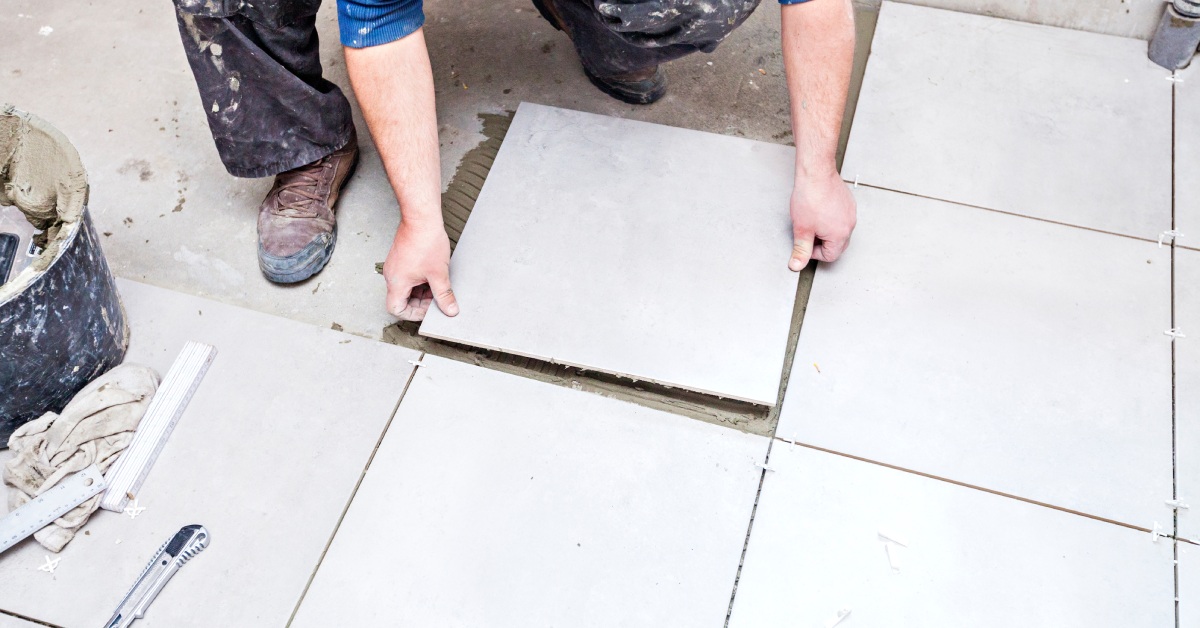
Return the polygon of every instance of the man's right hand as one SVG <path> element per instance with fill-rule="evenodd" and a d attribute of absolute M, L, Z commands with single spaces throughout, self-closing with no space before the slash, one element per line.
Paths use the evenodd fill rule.
<path fill-rule="evenodd" d="M 397 231 L 390 251 L 384 263 L 383 274 L 387 284 L 387 310 L 401 320 L 422 321 L 432 302 L 436 302 L 442 312 L 451 317 L 458 314 L 459 309 L 451 287 L 449 275 L 450 243 L 444 228 L 440 223 L 424 225 L 403 221 Z"/>

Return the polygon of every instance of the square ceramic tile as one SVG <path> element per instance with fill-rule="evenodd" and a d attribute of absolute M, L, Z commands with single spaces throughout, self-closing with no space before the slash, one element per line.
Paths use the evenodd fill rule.
<path fill-rule="evenodd" d="M 839 613 L 850 612 L 838 626 L 906 626 L 1004 628 L 1019 626 L 1173 626 L 1174 617 L 1174 580 L 1171 539 L 1156 541 L 1147 533 L 885 467 L 776 441 L 770 455 L 771 472 L 766 475 L 733 605 L 730 628 L 832 627 Z"/>
<path fill-rule="evenodd" d="M 1175 223 L 1176 229 L 1183 234 L 1177 241 L 1177 245 L 1200 250 L 1200 175 L 1193 166 L 1200 160 L 1200 64 L 1195 64 L 1178 73 L 1182 80 L 1175 85 Z"/>
<path fill-rule="evenodd" d="M 20 618 L 0 613 L 0 628 L 42 628 L 41 625 L 26 621 Z"/>
<path fill-rule="evenodd" d="M 883 3 L 842 172 L 844 178 L 875 186 L 1107 231 L 1154 239 L 1171 225 L 1171 85 L 1169 73 L 1146 59 L 1146 42 L 891 2 Z"/>
<path fill-rule="evenodd" d="M 1170 248 L 1138 240 L 881 190 L 857 189 L 860 220 L 853 245 L 840 261 L 817 269 L 776 436 L 1150 529 L 1156 520 L 1166 527 L 1172 516 L 1165 503 L 1172 491 L 1171 370 L 1170 309 Z"/>
<path fill-rule="evenodd" d="M 1181 541 L 1177 545 L 1178 559 L 1177 574 L 1178 600 L 1178 627 L 1183 628 L 1200 628 L 1200 546 Z"/>
<path fill-rule="evenodd" d="M 776 401 L 798 279 L 786 268 L 792 246 L 788 209 L 793 180 L 794 149 L 778 145 L 524 103 L 519 108 L 451 261 L 451 275 L 463 311 L 452 320 L 435 311 L 420 328 L 424 335 L 767 405 Z"/>
<path fill-rule="evenodd" d="M 183 525 L 202 524 L 211 531 L 211 544 L 176 575 L 137 626 L 283 626 L 293 612 L 401 395 L 417 354 L 409 350 L 128 281 L 118 282 L 133 334 L 127 361 L 151 365 L 164 375 L 186 340 L 194 340 L 216 345 L 218 354 L 137 497 L 145 510 L 135 517 L 99 511 L 64 551 L 55 574 L 37 571 L 47 551 L 29 539 L 0 557 L 0 609 L 66 627 L 102 626 L 158 547 Z"/>
<path fill-rule="evenodd" d="M 1200 343 L 1200 252 L 1178 249 L 1175 253 L 1175 323 L 1185 336 L 1175 341 L 1176 445 L 1176 476 L 1178 496 L 1182 502 L 1188 504 L 1191 508 L 1179 510 L 1179 536 L 1200 542 Z"/>
<path fill-rule="evenodd" d="M 374 626 L 523 628 L 536 626 L 605 627 L 723 627 L 761 471 L 768 439 L 598 396 L 427 355 L 413 381 L 357 495 L 296 616 L 293 626 Z"/>

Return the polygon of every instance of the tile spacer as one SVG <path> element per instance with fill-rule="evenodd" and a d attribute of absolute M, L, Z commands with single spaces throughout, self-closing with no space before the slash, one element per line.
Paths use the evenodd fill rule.
<path fill-rule="evenodd" d="M 415 367 L 419 367 L 417 368 L 424 366 L 422 361 L 420 360 L 408 360 L 408 363 L 413 365 Z"/>
<path fill-rule="evenodd" d="M 1165 536 L 1162 532 L 1162 527 L 1156 520 L 1153 525 L 1153 529 L 1151 530 L 1152 542 L 1158 543 L 1159 539 Z"/>
<path fill-rule="evenodd" d="M 1165 335 L 1170 336 L 1173 340 L 1175 339 L 1186 338 L 1186 335 L 1182 332 L 1182 328 L 1178 327 L 1174 327 L 1163 332 Z"/>
<path fill-rule="evenodd" d="M 1168 238 L 1173 242 L 1177 238 L 1184 237 L 1185 234 L 1176 229 L 1170 229 L 1160 233 L 1158 240 L 1158 244 L 1160 248 L 1164 245 L 1164 240 Z"/>
<path fill-rule="evenodd" d="M 1166 505 L 1175 510 L 1188 509 L 1189 505 L 1184 503 L 1179 499 L 1172 499 L 1164 501 Z"/>
<path fill-rule="evenodd" d="M 1185 80 L 1181 77 L 1174 73 L 1164 78 L 1167 80 L 1177 84 L 1182 82 Z"/>

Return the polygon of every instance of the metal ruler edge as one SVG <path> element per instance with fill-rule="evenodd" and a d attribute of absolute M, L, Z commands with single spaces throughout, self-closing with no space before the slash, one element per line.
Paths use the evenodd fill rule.
<path fill-rule="evenodd" d="M 92 465 L 64 479 L 57 484 L 10 513 L 0 520 L 0 554 L 97 494 L 105 490 L 108 485 L 96 465 Z"/>
<path fill-rule="evenodd" d="M 136 495 L 142 485 L 215 357 L 217 349 L 210 345 L 189 341 L 181 350 L 155 394 L 131 443 L 105 475 L 109 488 L 99 506 L 107 511 L 122 512 L 132 495 Z"/>

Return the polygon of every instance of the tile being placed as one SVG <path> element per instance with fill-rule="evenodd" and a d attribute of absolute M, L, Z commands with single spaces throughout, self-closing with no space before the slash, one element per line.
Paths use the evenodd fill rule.
<path fill-rule="evenodd" d="M 786 268 L 792 245 L 787 207 L 793 183 L 794 148 L 524 103 L 519 107 L 450 264 L 462 312 L 452 319 L 434 311 L 420 327 L 424 335 L 767 405 L 775 405 L 798 278 Z"/>
<path fill-rule="evenodd" d="M 768 439 L 618 401 L 426 355 L 291 626 L 376 626 L 525 628 L 534 626 L 723 628 L 741 553 L 768 443 Z"/>
<path fill-rule="evenodd" d="M 840 261 L 817 269 L 776 434 L 783 438 L 1149 529 L 1157 522 L 1169 527 L 1172 473 L 1171 338 L 1163 333 L 1170 327 L 1170 249 L 1148 242 L 881 190 L 858 189 L 859 223 L 852 246 Z"/>
<path fill-rule="evenodd" d="M 831 627 L 840 613 L 850 612 L 838 626 L 967 626 L 987 628 L 1026 626 L 1173 626 L 1174 617 L 1174 581 L 1172 541 L 1161 537 L 1156 543 L 1148 533 L 853 459 L 775 441 L 770 456 L 771 473 L 766 474 L 733 606 L 729 628 Z"/>
<path fill-rule="evenodd" d="M 1200 252 L 1180 249 L 1175 250 L 1175 324 L 1185 336 L 1175 340 L 1176 439 L 1176 470 L 1177 494 L 1181 501 L 1191 507 L 1178 511 L 1178 534 L 1183 538 L 1200 542 L 1200 344 L 1200 291 Z"/>
<path fill-rule="evenodd" d="M 842 171 L 844 178 L 870 185 L 1153 240 L 1171 225 L 1172 95 L 1168 72 L 1146 59 L 1146 42 L 891 2 L 883 3 Z"/>
<path fill-rule="evenodd" d="M 151 365 L 163 375 L 188 339 L 214 344 L 219 352 L 137 497 L 141 513 L 135 516 L 99 511 L 59 556 L 62 560 L 53 574 L 37 571 L 48 552 L 30 539 L 0 557 L 0 609 L 61 626 L 102 626 L 158 547 L 183 525 L 202 524 L 211 532 L 211 545 L 187 564 L 158 597 L 138 626 L 282 626 L 289 620 L 402 393 L 417 354 L 409 350 L 128 281 L 118 281 L 133 335 L 127 361 Z"/>

